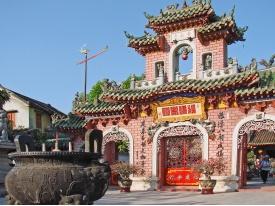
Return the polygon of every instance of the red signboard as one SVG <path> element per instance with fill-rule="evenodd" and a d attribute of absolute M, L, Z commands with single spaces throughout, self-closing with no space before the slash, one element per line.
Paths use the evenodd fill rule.
<path fill-rule="evenodd" d="M 165 106 L 161 107 L 157 107 L 157 116 L 159 120 L 170 120 L 171 118 L 175 120 L 182 121 L 183 121 L 187 118 L 191 119 L 192 118 L 200 117 L 204 116 L 201 114 L 203 113 L 201 103 L 190 103 L 192 104 L 177 105 Z"/>
<path fill-rule="evenodd" d="M 197 186 L 199 183 L 199 174 L 191 169 L 189 168 L 167 168 L 166 179 L 166 184 L 170 185 L 181 186 Z"/>

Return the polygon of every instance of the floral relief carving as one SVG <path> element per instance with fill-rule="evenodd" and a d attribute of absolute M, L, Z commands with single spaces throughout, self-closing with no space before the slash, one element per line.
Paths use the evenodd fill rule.
<path fill-rule="evenodd" d="M 113 131 L 115 132 L 110 132 L 106 134 L 103 138 L 102 151 L 104 152 L 106 144 L 109 142 L 114 141 L 112 142 L 116 142 L 120 140 L 125 141 L 129 141 L 129 139 L 127 135 L 123 132 L 119 131 Z"/>
<path fill-rule="evenodd" d="M 238 133 L 238 145 L 239 147 L 242 140 L 243 135 L 247 134 L 251 131 L 267 130 L 275 132 L 275 122 L 273 120 L 265 119 L 267 120 L 257 121 L 253 120 L 249 121 L 242 125 Z"/>
<path fill-rule="evenodd" d="M 195 126 L 187 125 L 182 125 L 180 126 L 170 127 L 162 131 L 159 135 L 157 141 L 157 148 L 159 152 L 160 144 L 160 140 L 164 137 L 171 137 L 188 136 L 193 136 L 197 135 L 198 136 L 202 139 L 203 139 L 203 135 L 201 131 L 196 128 Z"/>

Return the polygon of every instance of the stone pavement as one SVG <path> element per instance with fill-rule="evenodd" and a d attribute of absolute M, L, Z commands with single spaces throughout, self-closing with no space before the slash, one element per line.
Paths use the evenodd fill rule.
<path fill-rule="evenodd" d="M 191 205 L 195 204 L 204 205 L 220 205 L 224 204 L 229 205 L 260 205 L 275 205 L 275 179 L 271 180 L 265 185 L 258 181 L 250 182 L 245 189 L 241 189 L 240 192 L 224 193 L 219 193 L 211 195 L 203 195 L 198 192 L 182 191 L 178 192 L 158 191 L 137 192 L 125 193 L 120 193 L 117 189 L 112 189 L 108 190 L 103 198 L 99 200 L 94 203 L 96 205 L 134 205 L 154 204 L 163 205 L 167 204 L 178 205 Z M 5 204 L 4 198 L 0 198 L 0 205 Z"/>
<path fill-rule="evenodd" d="M 195 204 L 204 205 L 219 205 L 223 204 L 230 205 L 269 205 L 275 205 L 275 178 L 269 178 L 267 184 L 263 184 L 259 179 L 255 179 L 254 181 L 250 181 L 246 187 L 238 192 L 226 193 L 219 193 L 211 195 L 203 195 L 199 192 L 181 191 L 173 192 L 163 191 L 141 192 L 121 193 L 117 190 L 112 189 L 108 191 L 103 198 L 99 200 L 94 203 L 96 205 L 103 205 L 105 204 L 110 205 L 133 204 L 138 205 L 149 204 L 156 204 L 163 205 L 161 204 L 184 205 L 186 204 L 191 205 Z"/>
<path fill-rule="evenodd" d="M 209 195 L 202 195 L 198 192 L 142 192 L 121 193 L 118 191 L 108 191 L 104 197 L 93 204 L 98 205 L 129 205 L 133 205 L 154 204 L 163 205 L 167 204 L 180 205 L 192 205 L 196 204 L 203 205 L 218 205 L 225 204 L 230 205 L 234 204 L 245 205 L 255 205 L 259 204 L 264 205 L 271 205 L 275 203 L 275 198 L 274 191 L 272 192 L 264 191 L 255 193 L 255 191 L 224 193 Z M 5 199 L 0 197 L 0 205 L 5 204 Z"/>
<path fill-rule="evenodd" d="M 269 191 L 261 192 L 249 191 L 226 193 L 222 193 L 210 195 L 202 195 L 198 192 L 143 192 L 120 193 L 119 191 L 108 191 L 104 197 L 93 204 L 98 205 L 105 205 L 103 204 L 112 205 L 128 205 L 135 204 L 133 205 L 151 204 L 166 205 L 164 204 L 183 205 L 191 205 L 195 204 L 204 205 L 218 205 L 225 204 L 230 205 L 234 204 L 245 205 L 252 205 L 259 204 L 263 205 L 268 204 L 275 204 L 275 197 L 274 192 L 267 192 Z"/>

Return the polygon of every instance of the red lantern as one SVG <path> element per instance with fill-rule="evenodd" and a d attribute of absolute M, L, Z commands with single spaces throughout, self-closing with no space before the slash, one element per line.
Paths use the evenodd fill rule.
<path fill-rule="evenodd" d="M 187 60 L 188 58 L 188 54 L 185 52 L 182 53 L 182 58 L 183 60 Z"/>

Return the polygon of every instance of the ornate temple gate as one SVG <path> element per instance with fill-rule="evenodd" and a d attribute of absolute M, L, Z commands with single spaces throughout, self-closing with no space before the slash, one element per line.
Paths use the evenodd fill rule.
<path fill-rule="evenodd" d="M 122 131 L 121 130 L 120 132 L 118 127 L 113 127 L 112 130 L 106 133 L 105 134 L 103 138 L 102 151 L 102 152 L 104 155 L 104 160 L 108 161 L 110 165 L 111 164 L 115 163 L 118 159 L 118 152 L 116 146 L 116 142 L 120 140 L 127 141 L 131 142 L 129 135 Z M 113 185 L 117 185 L 117 174 L 113 173 L 112 172 L 111 177 L 110 184 Z M 131 151 L 131 145 L 128 146 L 130 146 L 129 150 L 129 154 Z"/>
<path fill-rule="evenodd" d="M 185 186 L 198 185 L 199 174 L 195 172 L 191 169 L 192 165 L 193 164 L 202 159 L 202 148 L 203 134 L 195 126 L 187 125 L 177 126 L 168 128 L 161 132 L 158 138 L 158 160 L 159 162 L 158 173 L 162 185 Z"/>
<path fill-rule="evenodd" d="M 270 119 L 265 119 L 261 120 L 252 120 L 245 123 L 241 126 L 238 132 L 237 147 L 238 148 L 237 155 L 237 173 L 240 177 L 240 183 L 239 181 L 240 187 L 241 187 L 245 186 L 247 182 L 247 150 L 249 139 L 249 133 L 256 131 L 268 130 L 269 131 L 275 132 L 275 121 L 274 121 Z"/>
<path fill-rule="evenodd" d="M 199 136 L 185 136 L 180 137 L 171 137 L 165 138 L 166 150 L 165 149 L 166 163 L 165 180 L 167 185 L 198 185 L 199 175 L 191 169 L 192 165 L 193 164 L 201 160 L 202 156 L 201 149 L 201 140 Z"/>

